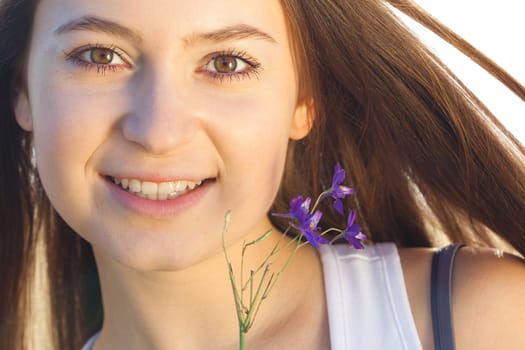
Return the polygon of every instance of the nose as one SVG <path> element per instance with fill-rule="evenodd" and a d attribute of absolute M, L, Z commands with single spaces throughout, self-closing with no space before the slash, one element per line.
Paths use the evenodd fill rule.
<path fill-rule="evenodd" d="M 193 139 L 198 128 L 198 118 L 192 116 L 190 94 L 177 87 L 175 80 L 166 76 L 150 74 L 149 76 L 144 75 L 139 83 L 135 85 L 132 94 L 131 109 L 122 122 L 121 126 L 123 135 L 126 139 L 139 145 L 149 153 L 157 155 L 169 154 Z"/>

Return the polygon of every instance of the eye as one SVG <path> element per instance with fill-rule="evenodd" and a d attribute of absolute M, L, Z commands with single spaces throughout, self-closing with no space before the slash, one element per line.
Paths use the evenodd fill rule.
<path fill-rule="evenodd" d="M 89 58 L 93 63 L 98 64 L 111 64 L 115 58 L 120 59 L 120 63 L 124 63 L 112 50 L 105 48 L 94 48 L 89 50 L 88 50 L 82 55 L 80 56 L 86 56 L 86 54 L 89 54 Z"/>
<path fill-rule="evenodd" d="M 244 52 L 240 52 L 232 50 L 230 51 L 215 53 L 208 57 L 205 64 L 197 71 L 208 74 L 212 78 L 221 81 L 225 78 L 240 80 L 245 78 L 249 78 L 253 74 L 258 75 L 262 68 L 260 64 L 253 58 Z"/>
<path fill-rule="evenodd" d="M 124 58 L 125 54 L 120 50 L 114 47 L 110 47 L 99 45 L 87 45 L 74 50 L 70 53 L 66 53 L 66 59 L 78 65 L 89 69 L 92 68 L 97 68 L 97 72 L 104 73 L 109 69 L 115 71 L 119 69 L 130 68 L 131 64 Z"/>
<path fill-rule="evenodd" d="M 224 74 L 229 74 L 237 72 L 238 68 L 241 71 L 245 70 L 248 64 L 240 58 L 229 55 L 220 55 L 215 57 L 207 64 L 206 68 L 210 71 L 219 73 Z"/>

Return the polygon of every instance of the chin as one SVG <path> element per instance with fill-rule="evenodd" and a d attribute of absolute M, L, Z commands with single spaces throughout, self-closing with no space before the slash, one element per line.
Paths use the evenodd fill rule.
<path fill-rule="evenodd" d="M 104 268 L 104 264 L 111 264 L 112 261 L 128 269 L 144 272 L 155 271 L 181 271 L 197 265 L 208 259 L 222 255 L 222 249 L 219 241 L 214 247 L 208 244 L 205 246 L 194 241 L 190 243 L 183 244 L 180 242 L 164 242 L 161 240 L 149 240 L 146 242 L 136 242 L 129 244 L 125 242 L 119 242 L 118 246 L 106 246 L 101 249 L 96 249 L 97 261 L 99 268 Z"/>

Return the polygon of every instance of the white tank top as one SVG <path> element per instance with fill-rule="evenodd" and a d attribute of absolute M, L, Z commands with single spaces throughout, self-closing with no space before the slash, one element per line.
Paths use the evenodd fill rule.
<path fill-rule="evenodd" d="M 362 250 L 357 250 L 347 245 L 321 245 L 320 254 L 323 265 L 330 330 L 331 350 L 422 350 L 408 300 L 400 260 L 396 246 L 392 243 L 383 243 L 364 247 L 366 248 Z"/>
<path fill-rule="evenodd" d="M 390 242 L 368 246 L 362 250 L 357 250 L 347 245 L 321 245 L 320 253 L 323 266 L 328 311 L 331 346 L 331 350 L 422 350 L 409 304 L 399 257 L 396 246 Z M 84 345 L 83 350 L 90 350 L 98 336 L 98 332 Z"/>

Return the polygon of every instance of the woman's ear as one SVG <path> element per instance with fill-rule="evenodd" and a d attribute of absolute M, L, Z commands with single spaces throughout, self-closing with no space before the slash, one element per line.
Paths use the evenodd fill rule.
<path fill-rule="evenodd" d="M 293 140 L 299 140 L 307 136 L 311 130 L 313 125 L 314 107 L 313 101 L 310 100 L 302 103 L 298 104 L 294 113 L 289 137 Z"/>
<path fill-rule="evenodd" d="M 32 131 L 32 116 L 31 109 L 28 96 L 26 92 L 18 91 L 14 95 L 13 104 L 15 117 L 17 122 L 21 128 L 27 131 Z"/>

